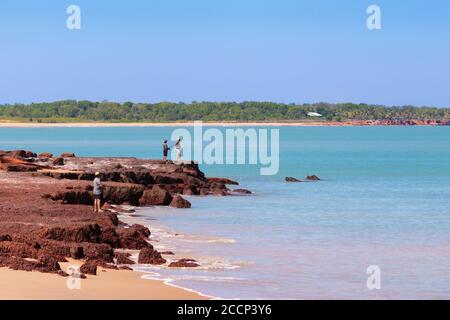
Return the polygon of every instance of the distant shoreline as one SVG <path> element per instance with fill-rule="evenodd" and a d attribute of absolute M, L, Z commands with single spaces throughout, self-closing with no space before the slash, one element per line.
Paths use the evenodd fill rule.
<path fill-rule="evenodd" d="M 436 126 L 449 125 L 449 122 L 441 122 L 434 120 L 355 120 L 342 122 L 332 121 L 309 121 L 279 122 L 274 121 L 266 122 L 257 122 L 253 121 L 249 122 L 201 122 L 203 126 L 214 126 L 218 127 L 235 126 L 249 127 L 253 126 L 296 127 L 307 127 L 330 126 L 336 127 L 341 126 Z M 4 121 L 0 120 L 0 128 L 31 128 L 74 127 L 180 127 L 187 126 L 189 127 L 194 125 L 194 121 L 188 122 L 120 122 L 116 123 L 112 122 L 69 122 L 47 123 Z"/>

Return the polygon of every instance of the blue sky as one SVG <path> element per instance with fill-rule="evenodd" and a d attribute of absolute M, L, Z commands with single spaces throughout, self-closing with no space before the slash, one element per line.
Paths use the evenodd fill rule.
<path fill-rule="evenodd" d="M 165 101 L 242 101 L 247 100 L 303 103 L 320 101 L 335 102 L 362 102 L 395 105 L 404 104 L 450 106 L 450 1 L 446 0 L 313 0 L 109 0 L 34 1 L 16 0 L 0 0 L 0 103 L 51 101 L 62 99 L 79 99 L 148 102 Z M 380 5 L 382 12 L 382 30 L 371 31 L 366 28 L 367 7 L 372 4 Z M 71 3 L 81 7 L 81 30 L 71 31 L 66 28 L 66 9 Z"/>

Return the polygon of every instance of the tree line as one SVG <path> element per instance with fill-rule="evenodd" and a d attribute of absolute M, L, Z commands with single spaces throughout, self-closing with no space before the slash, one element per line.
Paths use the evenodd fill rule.
<path fill-rule="evenodd" d="M 178 103 L 169 102 L 149 103 L 137 103 L 129 102 L 119 103 L 107 101 L 98 102 L 70 100 L 64 100 L 46 103 L 16 104 L 8 104 L 0 105 L 0 119 L 36 122 L 66 122 L 89 121 L 120 122 L 167 122 L 200 120 L 205 121 L 292 121 L 310 119 L 307 113 L 312 112 L 321 114 L 323 120 L 331 121 L 408 119 L 421 120 L 441 120 L 450 118 L 450 108 L 421 107 L 407 106 L 390 106 L 348 103 L 337 103 L 287 104 L 268 102 L 206 102 Z"/>

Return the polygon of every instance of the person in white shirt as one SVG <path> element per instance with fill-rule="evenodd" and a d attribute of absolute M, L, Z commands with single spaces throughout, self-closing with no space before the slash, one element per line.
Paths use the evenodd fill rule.
<path fill-rule="evenodd" d="M 94 212 L 98 212 L 100 213 L 104 211 L 102 210 L 101 209 L 101 202 L 103 193 L 103 189 L 100 178 L 100 173 L 96 171 L 95 175 L 95 179 L 93 181 L 93 187 L 94 207 Z"/>

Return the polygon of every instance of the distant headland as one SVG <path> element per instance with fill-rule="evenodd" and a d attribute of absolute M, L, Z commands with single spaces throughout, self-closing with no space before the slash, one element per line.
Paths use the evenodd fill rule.
<path fill-rule="evenodd" d="M 268 102 L 198 102 L 184 103 L 180 102 L 138 103 L 128 102 L 120 103 L 107 101 L 97 102 L 82 100 L 63 100 L 47 103 L 15 104 L 0 104 L 0 126 L 6 127 L 15 126 L 65 126 L 69 125 L 82 126 L 145 126 L 184 125 L 197 121 L 202 121 L 207 124 L 216 125 L 237 125 L 326 126 L 401 125 L 450 125 L 450 108 L 407 106 L 389 106 L 365 104 L 343 103 L 335 103 L 287 104 Z"/>

